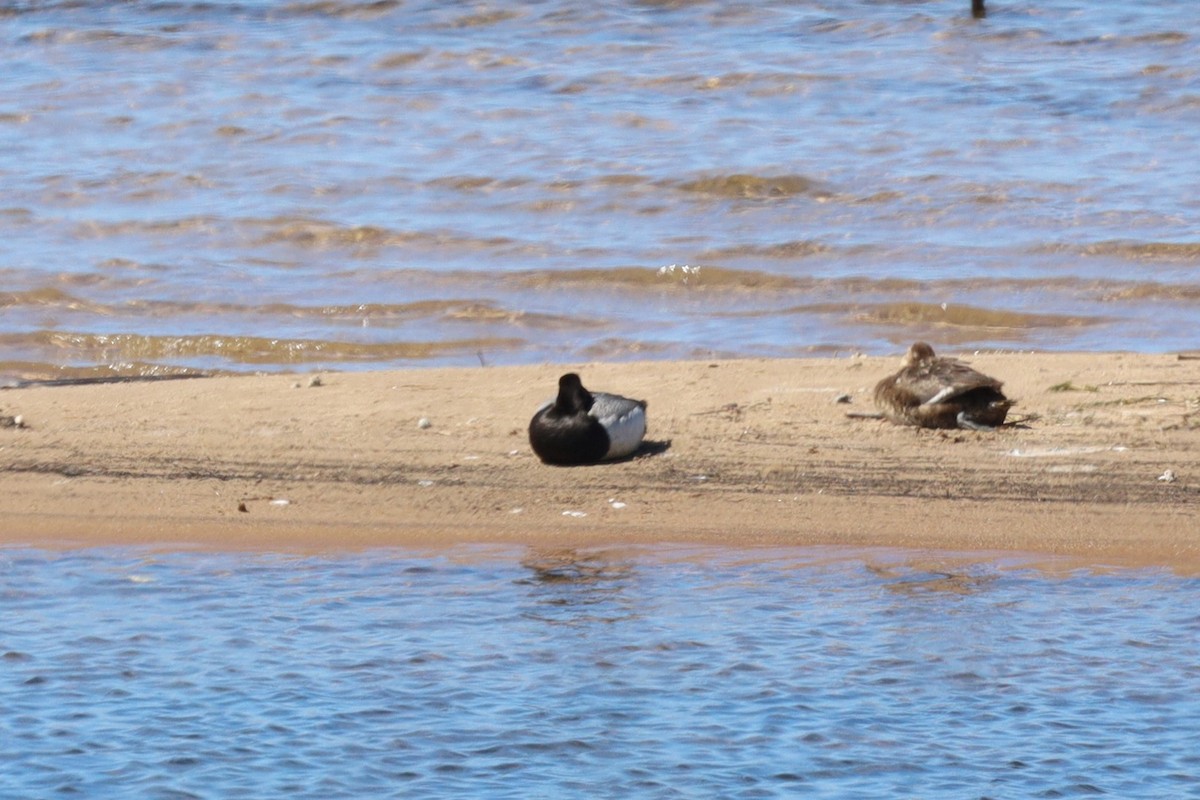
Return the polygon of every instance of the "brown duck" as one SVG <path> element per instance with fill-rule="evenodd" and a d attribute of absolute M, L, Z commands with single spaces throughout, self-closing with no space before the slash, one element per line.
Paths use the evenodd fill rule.
<path fill-rule="evenodd" d="M 951 358 L 937 357 L 929 343 L 917 342 L 910 347 L 901 370 L 877 383 L 874 395 L 876 405 L 884 417 L 897 424 L 931 428 L 964 428 L 976 430 L 989 430 L 1004 423 L 1009 408 L 1014 404 L 1001 391 L 1002 383 L 977 371 L 964 362 Z"/>

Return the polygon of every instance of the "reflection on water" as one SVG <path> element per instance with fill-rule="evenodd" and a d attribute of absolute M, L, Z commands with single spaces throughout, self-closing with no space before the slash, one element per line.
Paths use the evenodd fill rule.
<path fill-rule="evenodd" d="M 546 587 L 564 586 L 570 590 L 619 589 L 622 582 L 632 576 L 634 570 L 630 564 L 603 551 L 582 552 L 575 549 L 549 550 L 534 548 L 521 561 L 521 565 L 530 571 L 531 577 L 523 580 L 531 584 Z"/>
<path fill-rule="evenodd" d="M 115 797 L 678 797 L 961 797 L 1194 796 L 1200 786 L 1200 760 L 1192 741 L 1200 707 L 1198 581 L 1153 571 L 1047 573 L 1026 565 L 924 553 L 656 548 L 570 550 L 466 547 L 440 552 L 381 551 L 314 557 L 103 550 L 56 553 L 15 549 L 0 554 L 0 760 L 0 795 Z"/>
<path fill-rule="evenodd" d="M 530 574 L 517 580 L 518 584 L 531 587 L 529 598 L 537 606 L 526 612 L 536 619 L 554 624 L 578 625 L 599 622 L 617 622 L 630 619 L 637 614 L 636 575 L 634 566 L 627 558 L 601 550 L 582 551 L 574 549 L 550 550 L 534 548 L 519 562 Z"/>
<path fill-rule="evenodd" d="M 912 596 L 928 593 L 974 594 L 988 589 L 997 576 L 994 572 L 960 567 L 951 572 L 943 565 L 914 564 L 910 562 L 902 570 L 895 567 L 868 563 L 867 569 L 885 581 L 884 586 L 890 591 Z"/>

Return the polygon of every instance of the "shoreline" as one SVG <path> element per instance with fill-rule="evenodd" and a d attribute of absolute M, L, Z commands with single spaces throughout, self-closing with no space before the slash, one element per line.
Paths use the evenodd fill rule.
<path fill-rule="evenodd" d="M 227 550 L 331 550 L 472 543 L 570 547 L 660 544 L 888 548 L 1063 557 L 1094 566 L 1155 565 L 1200 574 L 1200 361 L 1182 356 L 1124 353 L 983 353 L 965 358 L 1002 381 L 1025 425 L 989 432 L 919 430 L 847 417 L 847 412 L 870 412 L 873 384 L 898 368 L 899 358 L 870 357 L 614 363 L 442 368 L 324 374 L 316 387 L 303 375 L 275 375 L 17 388 L 0 391 L 0 415 L 20 415 L 26 427 L 0 429 L 0 545 L 47 547 L 130 545 Z M 578 371 L 589 388 L 647 399 L 652 454 L 617 463 L 568 468 L 544 466 L 529 449 L 524 427 L 564 371 Z"/>

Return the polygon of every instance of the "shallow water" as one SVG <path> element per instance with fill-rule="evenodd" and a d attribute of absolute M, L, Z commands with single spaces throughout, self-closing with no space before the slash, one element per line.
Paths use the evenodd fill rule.
<path fill-rule="evenodd" d="M 628 2 L 586 6 L 555 0 L 517 7 L 398 2 L 9 2 L 0 12 L 0 373 L 31 376 L 72 372 L 290 369 L 896 351 L 918 336 L 955 347 L 1170 350 L 1200 347 L 1194 323 L 1200 304 L 1200 204 L 1195 154 L 1200 123 L 1200 20 L 1190 2 L 993 2 L 987 20 L 970 20 L 966 2 Z"/>
<path fill-rule="evenodd" d="M 1200 755 L 1193 744 L 1200 705 L 1200 617 L 1196 610 L 1197 580 L 1157 571 L 1045 571 L 1020 562 L 900 551 L 680 548 L 562 551 L 462 547 L 438 552 L 391 550 L 320 556 L 176 553 L 113 549 L 54 552 L 12 549 L 0 553 L 0 760 L 0 796 L 9 797 L 663 797 L 1200 797 Z"/>

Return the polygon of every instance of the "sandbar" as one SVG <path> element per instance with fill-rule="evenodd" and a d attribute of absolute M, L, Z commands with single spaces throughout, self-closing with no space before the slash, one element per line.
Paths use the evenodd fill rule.
<path fill-rule="evenodd" d="M 1177 354 L 949 352 L 1004 381 L 1018 423 L 992 432 L 916 430 L 847 414 L 872 412 L 871 389 L 899 364 L 899 356 L 555 364 L 510 367 L 432 368 L 308 375 L 278 374 L 63 386 L 34 385 L 0 390 L 0 415 L 20 415 L 23 426 L 0 427 L 0 545 L 62 547 L 117 545 L 311 551 L 400 546 L 504 543 L 556 548 L 677 543 L 738 546 L 835 546 L 1033 554 L 1069 558 L 1091 565 L 1158 565 L 1189 573 L 1200 571 L 1200 360 Z M 578 371 L 589 388 L 648 400 L 647 452 L 624 462 L 566 468 L 541 465 L 528 446 L 525 426 L 565 371 Z"/>

